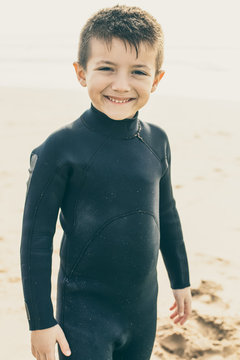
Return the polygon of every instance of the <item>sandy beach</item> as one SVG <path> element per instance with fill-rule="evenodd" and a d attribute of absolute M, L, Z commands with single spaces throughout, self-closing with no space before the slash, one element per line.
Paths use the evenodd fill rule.
<path fill-rule="evenodd" d="M 171 360 L 181 359 L 218 360 L 224 359 L 235 360 L 240 359 L 240 303 L 238 294 L 240 286 L 239 238 L 240 232 L 239 214 L 240 194 L 239 190 L 240 170 L 239 124 L 240 112 L 240 104 L 234 101 L 213 100 L 165 96 L 154 93 L 146 107 L 140 110 L 139 118 L 144 121 L 155 123 L 163 128 L 168 134 L 172 152 L 172 180 L 174 193 L 182 224 L 189 262 L 191 286 L 193 298 L 191 318 L 182 326 L 174 324 L 170 317 L 169 307 L 175 302 L 160 252 L 158 268 L 159 285 L 157 334 L 153 351 L 152 359 Z M 28 172 L 30 151 L 41 143 L 52 131 L 76 119 L 90 104 L 86 92 L 79 90 L 26 89 L 25 88 L 0 88 L 0 177 L 1 181 L 0 204 L 0 220 L 1 224 L 0 237 L 0 317 L 1 357 L 5 359 L 32 360 L 30 337 L 23 299 L 20 269 L 20 250 L 21 225 Z M 56 281 L 59 262 L 59 250 L 62 231 L 58 222 L 54 242 L 52 285 L 52 299 L 55 307 L 56 295 Z"/>

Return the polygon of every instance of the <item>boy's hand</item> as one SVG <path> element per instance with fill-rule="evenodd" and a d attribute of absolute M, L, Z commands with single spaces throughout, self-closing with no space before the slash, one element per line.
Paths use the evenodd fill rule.
<path fill-rule="evenodd" d="M 175 324 L 179 322 L 179 320 L 181 325 L 183 325 L 184 324 L 191 313 L 191 303 L 192 299 L 190 287 L 185 287 L 187 288 L 179 289 L 172 289 L 175 300 L 174 304 L 171 306 L 169 310 L 172 310 L 176 308 L 176 310 L 170 316 L 171 319 L 176 318 L 174 321 Z"/>
<path fill-rule="evenodd" d="M 71 354 L 70 348 L 63 331 L 59 324 L 46 329 L 39 330 L 35 330 L 31 332 L 31 350 L 34 357 L 38 360 L 55 360 L 55 345 L 57 341 L 64 355 L 68 356 L 72 355 Z"/>

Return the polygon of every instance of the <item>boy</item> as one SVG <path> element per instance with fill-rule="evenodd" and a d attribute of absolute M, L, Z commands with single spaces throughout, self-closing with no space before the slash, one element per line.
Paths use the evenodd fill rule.
<path fill-rule="evenodd" d="M 158 283 L 156 267 L 160 248 L 167 269 L 176 302 L 169 310 L 175 310 L 171 317 L 183 325 L 191 311 L 191 297 L 187 257 L 178 214 L 172 192 L 170 172 L 171 158 L 167 134 L 158 126 L 138 120 L 138 110 L 146 104 L 151 93 L 155 91 L 164 73 L 161 69 L 163 58 L 163 34 L 160 26 L 152 16 L 139 8 L 118 5 L 98 12 L 89 19 L 82 30 L 79 44 L 78 61 L 73 64 L 80 84 L 88 89 L 91 105 L 78 119 L 51 134 L 43 143 L 32 151 L 23 220 L 21 247 L 21 266 L 25 303 L 31 334 L 33 355 L 39 360 L 53 360 L 56 341 L 60 360 L 71 354 L 70 358 L 74 360 L 150 360 L 156 331 Z M 64 231 L 60 251 L 60 267 L 58 275 L 56 320 L 54 316 L 51 295 L 51 267 L 52 243 L 59 207 L 61 225 Z"/>

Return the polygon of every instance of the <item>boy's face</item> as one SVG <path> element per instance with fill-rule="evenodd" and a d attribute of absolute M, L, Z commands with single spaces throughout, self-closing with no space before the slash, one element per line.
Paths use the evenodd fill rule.
<path fill-rule="evenodd" d="M 73 64 L 80 84 L 88 88 L 88 92 L 93 105 L 100 111 L 104 113 L 109 117 L 115 120 L 120 120 L 133 117 L 137 111 L 147 103 L 151 92 L 155 91 L 160 80 L 164 74 L 164 70 L 155 76 L 155 70 L 156 50 L 143 43 L 140 44 L 137 59 L 135 48 L 126 43 L 126 48 L 123 41 L 117 38 L 112 38 L 112 43 L 110 49 L 103 40 L 92 38 L 90 44 L 91 48 L 86 71 L 76 62 Z"/>

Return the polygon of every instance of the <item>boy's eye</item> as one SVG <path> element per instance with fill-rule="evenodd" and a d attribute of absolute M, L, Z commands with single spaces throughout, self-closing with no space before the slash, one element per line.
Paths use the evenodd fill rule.
<path fill-rule="evenodd" d="M 109 67 L 102 67 L 97 70 L 104 71 L 113 71 L 113 69 Z"/>
<path fill-rule="evenodd" d="M 137 75 L 147 75 L 147 74 L 139 70 L 134 70 L 133 73 Z"/>

